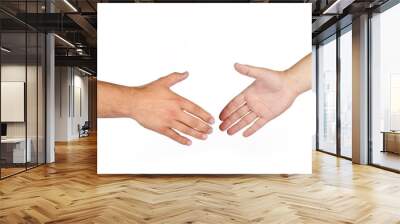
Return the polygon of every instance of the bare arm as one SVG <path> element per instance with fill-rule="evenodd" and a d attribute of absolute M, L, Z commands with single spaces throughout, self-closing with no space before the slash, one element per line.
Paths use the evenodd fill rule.
<path fill-rule="evenodd" d="M 103 118 L 126 117 L 131 117 L 132 111 L 132 106 L 134 99 L 135 91 L 136 91 L 134 87 L 129 87 L 115 84 L 101 81 L 97 81 L 98 103 L 97 109 L 98 117 Z"/>

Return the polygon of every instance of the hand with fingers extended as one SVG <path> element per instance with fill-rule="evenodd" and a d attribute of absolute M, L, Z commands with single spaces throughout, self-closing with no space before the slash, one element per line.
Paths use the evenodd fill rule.
<path fill-rule="evenodd" d="M 170 90 L 170 87 L 182 81 L 188 77 L 188 72 L 183 73 L 173 73 L 140 87 L 131 87 L 121 86 L 104 82 L 98 82 L 99 105 L 98 112 L 100 117 L 131 117 L 144 127 L 166 136 L 184 145 L 191 145 L 191 140 L 177 132 L 180 132 L 198 139 L 205 140 L 212 131 L 211 125 L 214 121 L 213 117 L 201 107 Z"/>
<path fill-rule="evenodd" d="M 237 72 L 255 79 L 255 81 L 229 102 L 222 111 L 219 116 L 221 121 L 220 128 L 223 131 L 227 130 L 228 134 L 232 135 L 250 125 L 243 133 L 243 136 L 247 137 L 255 133 L 267 123 L 281 114 L 289 108 L 297 96 L 311 88 L 311 56 L 309 54 L 289 69 L 285 71 L 276 71 L 264 68 L 256 67 L 248 65 L 236 64 L 234 66 Z"/>

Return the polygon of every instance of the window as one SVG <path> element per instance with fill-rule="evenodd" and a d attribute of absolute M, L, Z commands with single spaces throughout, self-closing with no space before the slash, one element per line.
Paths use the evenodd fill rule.
<path fill-rule="evenodd" d="M 371 106 L 370 117 L 371 122 L 370 129 L 372 145 L 370 159 L 373 164 L 396 170 L 400 170 L 400 79 L 400 64 L 398 60 L 400 57 L 400 34 L 398 31 L 398 26 L 400 19 L 400 5 L 397 5 L 381 13 L 373 15 L 371 19 L 371 53 L 372 65 L 371 78 L 371 95 L 370 102 Z"/>
<path fill-rule="evenodd" d="M 340 154 L 345 157 L 352 158 L 352 36 L 351 25 L 342 32 L 340 39 L 340 123 Z"/>
<path fill-rule="evenodd" d="M 45 51 L 45 35 L 42 33 L 19 22 L 15 22 L 11 28 L 5 23 L 0 23 L 0 35 L 1 56 L 0 59 L 0 77 L 1 103 L 0 108 L 1 116 L 1 133 L 2 137 L 0 147 L 0 178 L 4 178 L 11 175 L 18 173 L 45 163 L 45 60 L 46 56 Z M 40 13 L 42 9 L 41 5 L 44 5 L 44 1 L 36 1 L 32 2 L 18 2 L 18 13 Z M 11 25 L 13 18 L 0 12 L 0 17 L 8 20 Z M 12 4 L 14 2 L 1 2 L 0 6 Z"/>
<path fill-rule="evenodd" d="M 318 126 L 318 149 L 324 151 L 332 153 L 336 153 L 336 41 L 335 36 L 323 44 L 319 45 L 318 52 L 318 99 L 318 115 L 319 119 Z"/>

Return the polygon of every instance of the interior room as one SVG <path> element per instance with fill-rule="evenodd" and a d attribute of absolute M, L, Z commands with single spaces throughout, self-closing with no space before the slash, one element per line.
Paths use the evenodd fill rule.
<path fill-rule="evenodd" d="M 43 68 L 45 63 L 44 52 L 44 35 L 32 30 L 28 30 L 25 32 L 18 32 L 2 33 L 1 38 L 2 50 L 1 63 L 1 139 L 1 177 L 6 177 L 26 170 L 37 166 L 45 162 L 45 120 L 44 116 L 45 104 L 45 77 Z"/>
<path fill-rule="evenodd" d="M 0 223 L 253 223 L 400 223 L 400 77 L 400 33 L 397 28 L 400 21 L 400 2 L 396 0 L 267 0 L 234 1 L 240 4 L 286 3 L 295 4 L 308 3 L 312 9 L 312 61 L 313 81 L 312 92 L 315 96 L 315 117 L 312 152 L 312 174 L 236 175 L 97 175 L 97 8 L 100 3 L 154 4 L 180 2 L 201 4 L 215 1 L 87 0 L 1 0 L 0 5 L 0 115 L 1 133 L 0 156 Z"/>

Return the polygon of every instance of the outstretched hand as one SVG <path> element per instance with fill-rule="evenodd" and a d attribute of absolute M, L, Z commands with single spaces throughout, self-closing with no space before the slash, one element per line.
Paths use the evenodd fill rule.
<path fill-rule="evenodd" d="M 182 144 L 189 145 L 191 144 L 191 140 L 179 134 L 177 131 L 196 138 L 198 139 L 205 140 L 212 131 L 212 128 L 208 125 L 213 123 L 215 121 L 210 114 L 199 106 L 187 99 L 177 94 L 170 90 L 170 87 L 182 81 L 188 77 L 188 73 L 173 73 L 136 89 L 133 94 L 134 102 L 132 106 L 135 107 L 132 115 L 136 121 L 144 127 L 169 137 L 174 140 Z"/>
<path fill-rule="evenodd" d="M 212 131 L 211 125 L 214 121 L 213 117 L 206 111 L 199 106 L 187 99 L 173 92 L 170 87 L 182 81 L 188 77 L 188 72 L 183 73 L 172 73 L 148 84 L 138 87 L 127 87 L 99 81 L 98 84 L 98 97 L 99 101 L 98 114 L 99 117 L 129 117 L 135 120 L 141 125 L 146 128 L 168 137 L 184 145 L 189 145 L 192 143 L 190 139 L 180 134 L 181 133 L 198 139 L 205 140 Z"/>
<path fill-rule="evenodd" d="M 247 65 L 235 64 L 235 68 L 240 74 L 255 78 L 255 81 L 227 104 L 220 114 L 220 119 L 222 122 L 219 128 L 223 131 L 227 130 L 228 134 L 232 135 L 249 125 L 253 124 L 242 133 L 245 137 L 250 136 L 262 127 L 268 122 L 282 113 L 291 105 L 296 97 L 295 93 L 291 88 L 287 88 L 288 86 L 284 73 L 267 69 Z"/>
<path fill-rule="evenodd" d="M 297 96 L 311 87 L 311 60 L 309 54 L 297 64 L 291 68 L 285 71 L 277 71 L 248 65 L 236 64 L 234 66 L 236 71 L 243 75 L 248 76 L 255 79 L 255 81 L 229 102 L 222 111 L 219 117 L 222 122 L 220 125 L 220 130 L 225 131 L 230 135 L 234 134 L 248 126 L 250 126 L 243 132 L 243 136 L 247 137 L 252 135 L 270 121 L 278 116 L 288 109 L 294 101 Z"/>

